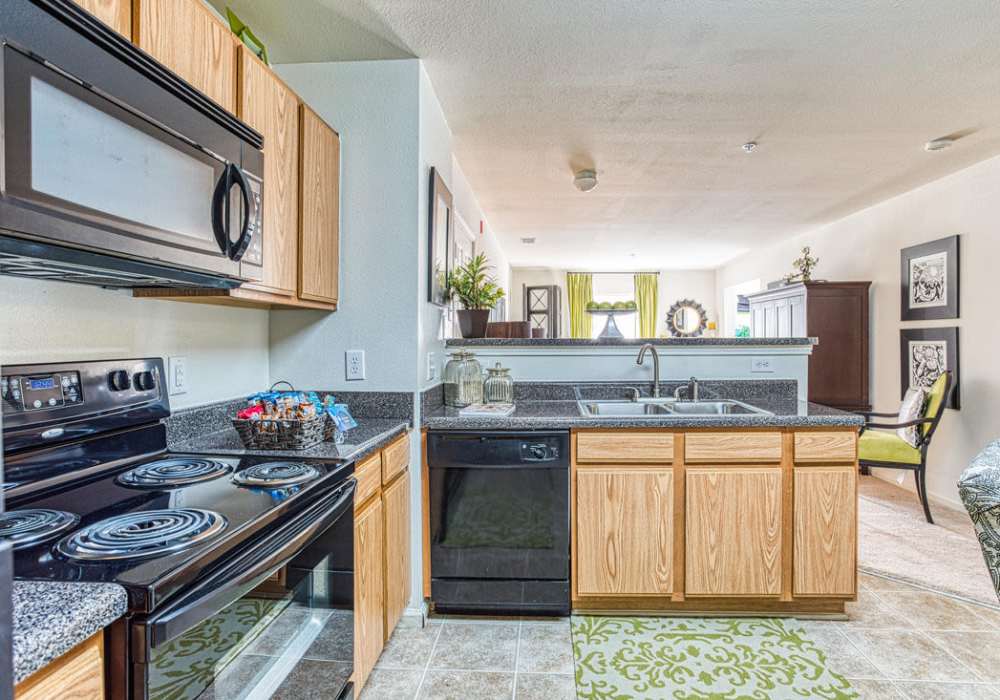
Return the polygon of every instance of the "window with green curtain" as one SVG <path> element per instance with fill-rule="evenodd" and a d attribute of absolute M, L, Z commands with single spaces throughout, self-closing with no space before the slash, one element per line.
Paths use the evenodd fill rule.
<path fill-rule="evenodd" d="M 658 286 L 658 275 L 654 273 L 635 273 L 634 278 L 634 291 L 638 317 L 638 333 L 641 338 L 652 338 L 656 336 L 656 330 Z"/>
<path fill-rule="evenodd" d="M 592 275 L 584 273 L 567 273 L 567 287 L 570 323 L 570 338 L 591 338 L 591 317 L 586 311 L 587 304 L 593 300 L 593 288 Z"/>

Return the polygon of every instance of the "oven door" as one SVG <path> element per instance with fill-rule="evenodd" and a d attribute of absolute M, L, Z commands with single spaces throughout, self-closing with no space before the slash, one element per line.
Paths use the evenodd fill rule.
<path fill-rule="evenodd" d="M 289 697 L 304 697 L 312 694 L 333 699 L 352 697 L 354 601 L 353 506 L 355 483 L 353 478 L 281 526 L 269 540 L 255 542 L 228 564 L 206 575 L 191 593 L 144 619 L 133 620 L 131 632 L 133 697 L 145 700 L 209 698 L 270 699 L 279 689 Z"/>
<path fill-rule="evenodd" d="M 241 277 L 240 255 L 259 253 L 259 246 L 250 247 L 259 219 L 255 205 L 260 192 L 259 183 L 248 179 L 239 165 L 243 162 L 240 141 L 218 126 L 219 141 L 210 147 L 195 143 L 128 103 L 126 90 L 109 85 L 94 87 L 68 72 L 8 44 L 3 45 L 3 162 L 0 225 L 3 229 L 49 243 L 236 278 Z"/>

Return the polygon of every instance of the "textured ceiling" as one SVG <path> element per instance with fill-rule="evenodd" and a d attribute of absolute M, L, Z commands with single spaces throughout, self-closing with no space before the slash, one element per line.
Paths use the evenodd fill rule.
<path fill-rule="evenodd" d="M 799 233 L 1000 152 L 1000 7 L 995 0 L 835 0 L 341 0 L 232 0 L 229 4 L 268 40 L 274 63 L 415 56 L 422 58 L 455 137 L 456 155 L 513 264 L 597 269 L 714 267 L 759 244 Z M 572 187 L 573 170 L 593 166 L 600 176 L 599 188 L 583 195 Z M 924 153 L 924 141 L 949 134 L 963 136 L 951 150 Z M 746 155 L 740 145 L 754 139 L 760 145 Z M 519 242 L 530 235 L 538 241 L 531 247 Z"/>

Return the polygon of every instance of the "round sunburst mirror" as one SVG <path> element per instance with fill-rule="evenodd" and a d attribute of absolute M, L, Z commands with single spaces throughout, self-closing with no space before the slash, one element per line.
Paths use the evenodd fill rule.
<path fill-rule="evenodd" d="M 667 315 L 667 326 L 672 336 L 677 337 L 696 337 L 701 336 L 707 325 L 707 314 L 701 304 L 691 299 L 682 299 L 673 304 L 670 308 Z"/>

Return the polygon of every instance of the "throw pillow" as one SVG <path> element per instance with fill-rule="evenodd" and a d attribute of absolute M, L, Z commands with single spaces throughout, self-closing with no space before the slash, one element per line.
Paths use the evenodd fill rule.
<path fill-rule="evenodd" d="M 909 388 L 903 398 L 898 415 L 898 423 L 904 423 L 921 418 L 926 400 L 926 391 L 922 388 Z M 897 436 L 915 448 L 918 443 L 918 425 L 897 429 Z"/>

